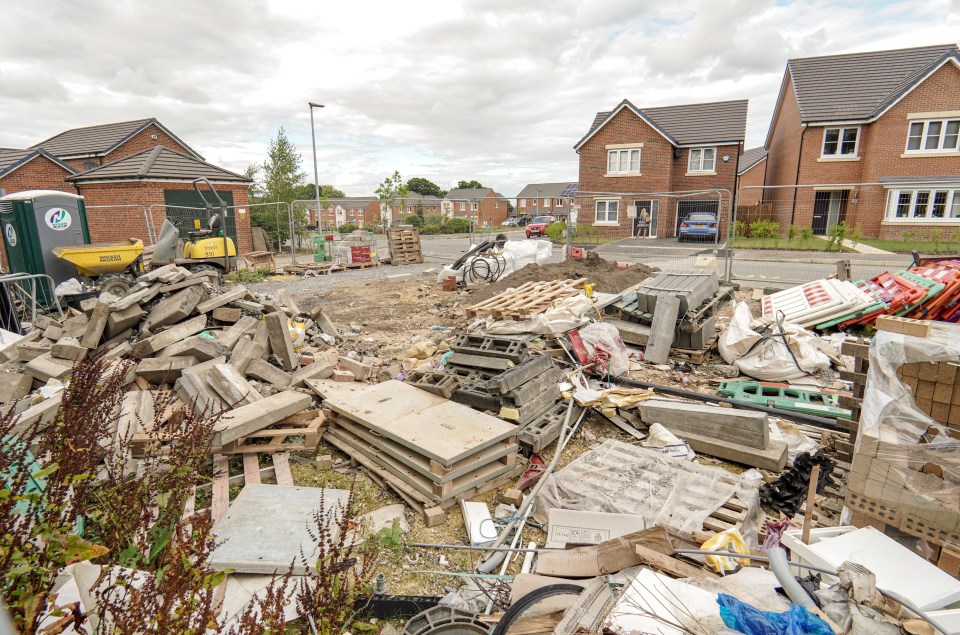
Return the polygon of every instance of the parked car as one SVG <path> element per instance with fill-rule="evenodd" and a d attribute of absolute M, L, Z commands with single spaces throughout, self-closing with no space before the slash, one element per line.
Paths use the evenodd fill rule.
<path fill-rule="evenodd" d="M 716 214 L 709 212 L 692 212 L 680 224 L 678 235 L 678 241 L 683 242 L 689 239 L 708 239 L 712 242 L 716 240 L 718 232 L 718 220 Z"/>
<path fill-rule="evenodd" d="M 519 227 L 519 218 L 515 217 L 505 219 L 501 224 L 501 227 Z"/>
<path fill-rule="evenodd" d="M 525 234 L 528 239 L 535 236 L 540 237 L 545 235 L 546 227 L 557 220 L 554 216 L 539 216 L 532 219 L 526 226 Z"/>

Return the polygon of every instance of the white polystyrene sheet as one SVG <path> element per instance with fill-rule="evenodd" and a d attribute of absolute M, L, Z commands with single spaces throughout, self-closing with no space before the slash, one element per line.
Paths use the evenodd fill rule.
<path fill-rule="evenodd" d="M 661 635 L 681 635 L 690 633 L 731 634 L 740 632 L 726 628 L 720 616 L 716 594 L 648 569 L 641 569 L 627 588 L 609 616 L 610 625 L 614 631 L 622 633 L 647 633 Z"/>
<path fill-rule="evenodd" d="M 940 609 L 960 601 L 960 581 L 873 527 L 865 527 L 831 538 L 825 539 L 810 545 L 809 549 L 836 568 L 848 561 L 861 564 L 875 574 L 877 588 L 895 592 L 909 599 L 921 609 L 930 610 Z"/>

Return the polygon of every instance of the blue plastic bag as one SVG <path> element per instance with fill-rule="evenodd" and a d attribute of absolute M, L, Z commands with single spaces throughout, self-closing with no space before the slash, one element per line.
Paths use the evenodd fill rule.
<path fill-rule="evenodd" d="M 720 609 L 720 614 L 726 626 L 748 635 L 834 635 L 833 631 L 826 622 L 797 604 L 793 604 L 788 611 L 781 613 L 765 612 L 745 603 L 730 595 L 720 594 L 717 599 Z"/>

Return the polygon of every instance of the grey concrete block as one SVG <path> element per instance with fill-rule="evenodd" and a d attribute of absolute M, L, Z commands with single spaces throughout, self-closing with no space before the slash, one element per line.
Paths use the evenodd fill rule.
<path fill-rule="evenodd" d="M 732 408 L 728 408 L 685 402 L 652 399 L 641 403 L 639 409 L 643 422 L 648 424 L 659 423 L 680 437 L 680 432 L 690 432 L 704 437 L 717 439 L 759 449 L 767 448 L 769 441 L 769 420 L 765 413 Z"/>
<path fill-rule="evenodd" d="M 292 370 L 298 366 L 298 357 L 293 348 L 286 314 L 278 311 L 267 315 L 265 319 L 271 350 L 280 360 L 281 368 L 288 371 Z"/>

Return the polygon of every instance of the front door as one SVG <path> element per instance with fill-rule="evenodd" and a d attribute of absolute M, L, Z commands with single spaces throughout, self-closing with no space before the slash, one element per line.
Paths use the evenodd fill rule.
<path fill-rule="evenodd" d="M 819 191 L 815 193 L 812 227 L 814 235 L 826 235 L 830 229 L 844 221 L 845 217 L 848 191 L 843 190 L 835 191 Z"/>
<path fill-rule="evenodd" d="M 636 211 L 636 216 L 634 219 L 634 226 L 633 235 L 637 237 L 656 237 L 656 233 L 658 213 L 659 201 L 654 199 L 634 200 L 634 204 Z"/>

